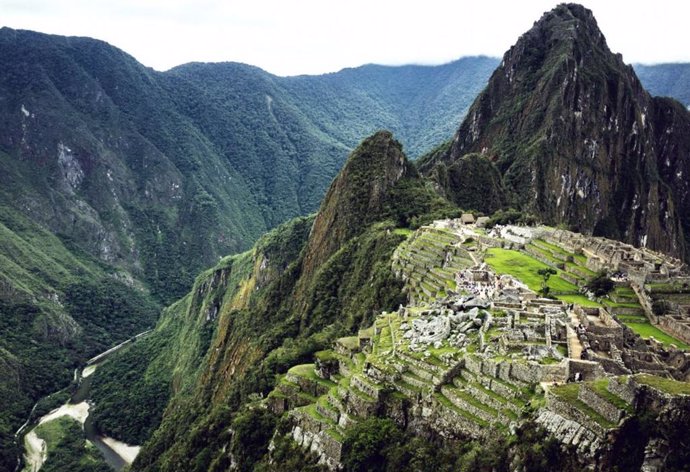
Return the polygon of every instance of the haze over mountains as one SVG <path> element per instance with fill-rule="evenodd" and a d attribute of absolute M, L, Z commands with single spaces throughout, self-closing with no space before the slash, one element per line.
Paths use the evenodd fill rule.
<path fill-rule="evenodd" d="M 252 394 L 269 392 L 275 375 L 368 321 L 379 310 L 397 308 L 403 294 L 389 270 L 390 255 L 402 236 L 393 230 L 470 209 L 489 213 L 512 205 L 547 221 L 688 257 L 690 199 L 685 177 L 690 171 L 689 65 L 636 66 L 639 75 L 610 52 L 590 13 L 576 7 L 558 9 L 527 34 L 500 60 L 483 57 L 466 58 L 441 66 L 364 66 L 321 76 L 278 77 L 244 64 L 188 64 L 156 73 L 114 47 L 88 38 L 66 38 L 4 28 L 0 32 L 0 279 L 1 310 L 0 367 L 10 374 L 0 377 L 0 467 L 13 468 L 17 452 L 10 439 L 37 399 L 69 383 L 72 368 L 90 356 L 153 325 L 160 307 L 179 300 L 165 312 L 152 336 L 101 375 L 102 386 L 116 377 L 127 362 L 143 365 L 129 383 L 130 392 L 115 391 L 100 414 L 101 425 L 130 442 L 150 440 L 133 470 L 205 470 L 212 459 L 228 465 L 222 452 L 230 439 L 220 433 L 242 405 Z M 264 237 L 250 252 L 225 260 L 193 282 L 199 273 L 225 256 L 247 250 L 266 231 L 322 208 L 315 218 L 299 218 Z M 134 408 L 124 427 L 115 420 L 125 397 L 139 405 L 158 405 L 151 412 Z M 391 130 L 403 148 L 387 133 L 378 133 L 357 148 L 359 141 L 380 129 Z M 421 176 L 405 155 L 416 158 L 438 148 L 420 161 Z M 321 202 L 348 155 L 356 148 L 325 200 Z M 670 95 L 683 102 L 651 97 L 642 86 L 653 94 Z"/>

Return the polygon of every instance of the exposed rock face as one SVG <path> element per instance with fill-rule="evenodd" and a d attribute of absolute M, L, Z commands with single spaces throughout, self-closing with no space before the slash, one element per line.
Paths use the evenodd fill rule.
<path fill-rule="evenodd" d="M 687 256 L 687 238 L 690 228 L 687 175 L 690 156 L 687 134 L 690 116 L 682 105 L 672 100 L 652 98 L 643 88 L 631 67 L 624 64 L 621 56 L 611 52 L 591 12 L 580 5 L 563 4 L 548 12 L 507 52 L 483 93 L 476 99 L 447 152 L 422 162 L 421 171 L 434 177 L 445 193 L 459 203 L 452 181 L 438 179 L 438 166 L 455 166 L 469 153 L 480 153 L 496 166 L 510 195 L 511 203 L 541 216 L 550 224 L 566 224 L 585 233 L 606 236 L 680 256 Z"/>

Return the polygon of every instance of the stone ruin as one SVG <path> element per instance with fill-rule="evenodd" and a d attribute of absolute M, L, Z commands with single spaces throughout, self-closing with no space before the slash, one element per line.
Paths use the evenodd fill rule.
<path fill-rule="evenodd" d="M 452 309 L 432 310 L 426 313 L 422 317 L 416 318 L 402 324 L 400 328 L 404 333 L 402 338 L 410 341 L 409 347 L 412 352 L 423 352 L 430 346 L 440 348 L 445 340 L 451 346 L 459 349 L 465 347 L 469 342 L 467 335 L 480 329 L 488 313 L 474 306 L 466 312 L 454 311 Z"/>

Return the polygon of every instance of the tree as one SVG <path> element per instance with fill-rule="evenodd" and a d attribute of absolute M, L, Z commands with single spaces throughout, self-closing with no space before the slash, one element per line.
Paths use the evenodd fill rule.
<path fill-rule="evenodd" d="M 399 443 L 402 439 L 403 434 L 392 420 L 373 417 L 359 423 L 347 431 L 343 447 L 343 464 L 346 471 L 358 472 L 371 471 L 384 471 L 387 463 L 387 450 Z"/>
<path fill-rule="evenodd" d="M 601 297 L 606 295 L 613 290 L 615 286 L 614 282 L 607 276 L 606 272 L 600 272 L 589 281 L 585 287 L 590 291 L 597 297 Z"/>
<path fill-rule="evenodd" d="M 557 270 L 550 268 L 538 269 L 537 273 L 543 278 L 542 287 L 539 293 L 544 297 L 548 296 L 550 289 L 547 284 L 550 277 L 553 275 L 557 274 Z"/>

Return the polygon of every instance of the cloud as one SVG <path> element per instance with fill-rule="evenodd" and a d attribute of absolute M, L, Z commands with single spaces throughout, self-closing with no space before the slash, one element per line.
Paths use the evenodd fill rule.
<path fill-rule="evenodd" d="M 533 0 L 526 2 L 487 0 L 476 2 L 361 0 L 334 2 L 311 0 L 226 0 L 120 0 L 116 2 L 100 0 L 0 0 L 2 19 L 6 26 L 59 34 L 89 36 L 105 40 L 133 55 L 145 64 L 161 70 L 189 61 L 235 61 L 253 64 L 277 74 L 321 73 L 372 62 L 387 64 L 420 63 L 429 64 L 445 62 L 467 55 L 483 54 L 500 56 L 545 12 L 556 4 L 551 0 Z M 624 14 L 620 3 L 603 0 L 590 0 L 583 3 L 592 9 L 613 50 L 624 54 L 626 60 L 636 62 L 654 62 L 690 59 L 688 31 L 681 23 L 688 17 L 688 9 L 682 1 L 656 0 L 652 9 L 648 3 L 637 0 L 626 2 Z"/>

